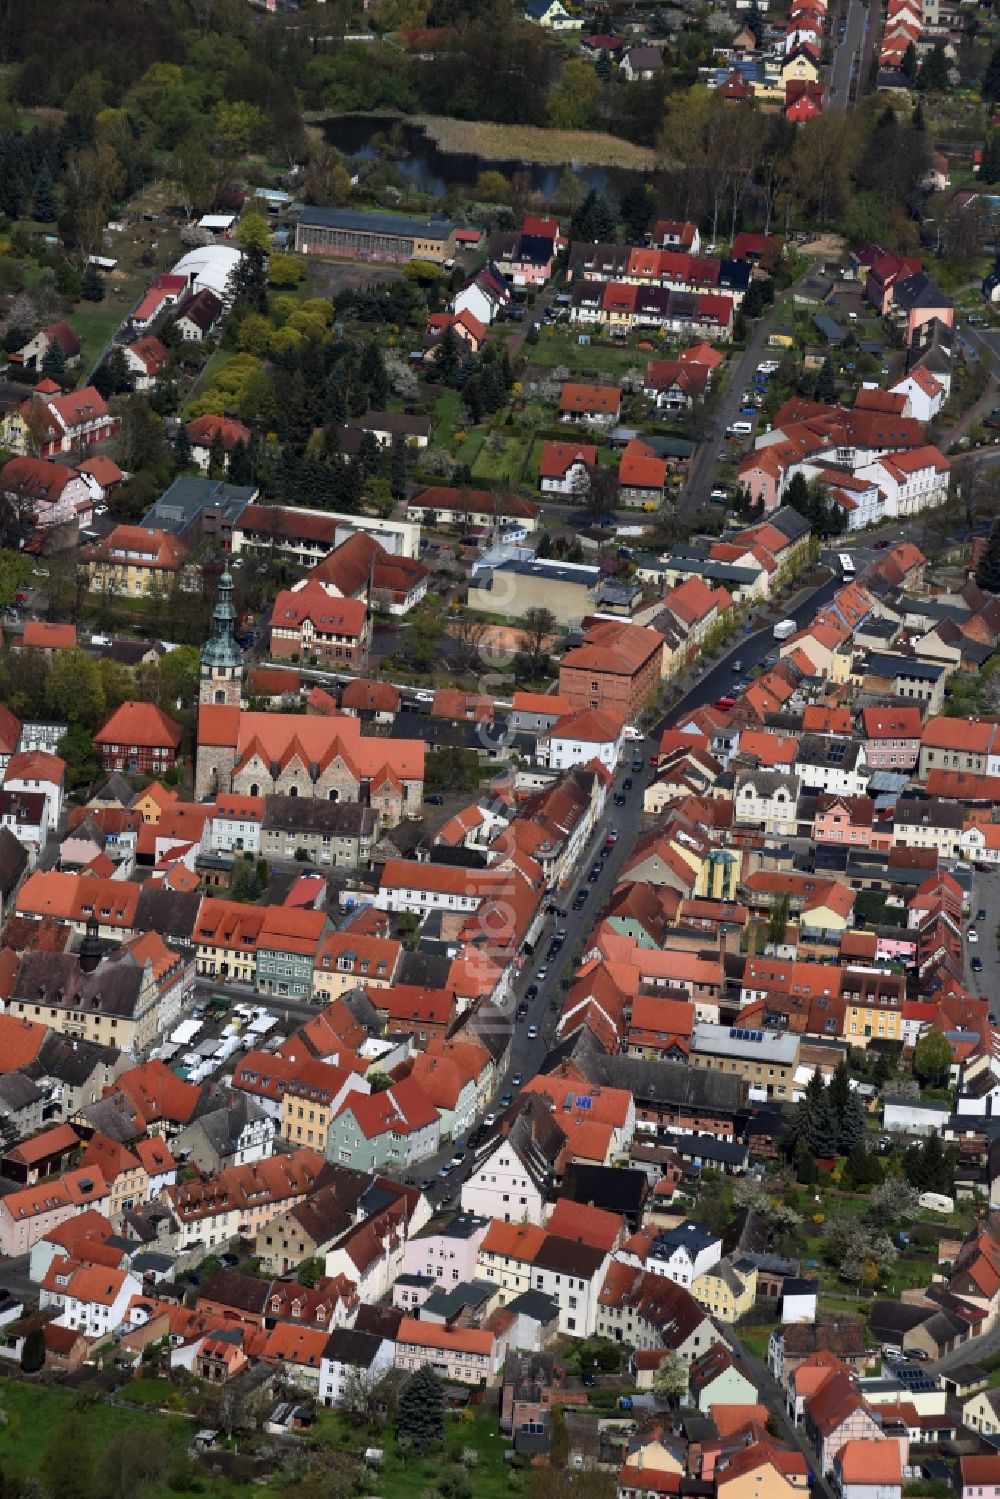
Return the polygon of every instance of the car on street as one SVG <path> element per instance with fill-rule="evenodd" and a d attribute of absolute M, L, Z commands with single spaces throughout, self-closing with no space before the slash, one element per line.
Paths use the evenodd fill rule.
<path fill-rule="evenodd" d="M 981 973 L 983 970 L 983 964 L 982 959 L 977 956 L 971 959 L 971 969 L 973 973 Z"/>
<path fill-rule="evenodd" d="M 492 1127 L 496 1122 L 496 1114 L 491 1111 L 485 1114 L 484 1119 L 484 1124 L 488 1127 Z"/>
<path fill-rule="evenodd" d="M 525 992 L 525 1001 L 533 1001 L 537 996 L 539 991 L 536 983 L 528 986 Z M 526 1008 L 524 1005 L 520 1008 Z"/>
<path fill-rule="evenodd" d="M 978 933 L 976 927 L 969 925 L 967 932 L 967 938 L 970 943 L 974 943 L 978 942 Z"/>
<path fill-rule="evenodd" d="M 735 658 L 731 663 L 731 669 L 733 673 L 738 673 L 742 671 L 742 662 L 740 658 Z"/>
<path fill-rule="evenodd" d="M 536 972 L 536 977 L 538 981 L 543 981 L 548 973 L 548 969 L 547 965 L 543 963 Z"/>
<path fill-rule="evenodd" d="M 528 1008 L 526 1004 L 523 1003 L 518 1006 L 516 1013 L 516 1018 L 519 1020 L 526 1018 L 528 1012 Z"/>
<path fill-rule="evenodd" d="M 434 696 L 432 692 L 425 690 L 418 690 L 415 694 L 416 701 L 423 703 L 432 703 Z"/>
<path fill-rule="evenodd" d="M 501 1107 L 505 1109 L 513 1102 L 513 1096 L 510 1092 L 506 1092 L 501 1096 L 500 1103 Z"/>
<path fill-rule="evenodd" d="M 564 927 L 560 927 L 556 933 L 556 938 L 561 942 L 563 942 L 567 936 L 567 929 Z"/>
<path fill-rule="evenodd" d="M 596 866 L 591 869 L 587 877 L 589 883 L 595 883 L 600 877 L 601 871 L 599 867 Z"/>
<path fill-rule="evenodd" d="M 440 1169 L 438 1175 L 442 1179 L 447 1179 L 453 1170 L 454 1169 L 450 1161 L 444 1164 Z"/>
<path fill-rule="evenodd" d="M 614 801 L 615 805 L 620 807 L 627 805 L 627 797 L 620 792 L 615 794 Z"/>
<path fill-rule="evenodd" d="M 978 908 L 976 915 L 976 919 L 979 923 L 987 920 L 987 914 L 985 908 Z"/>
<path fill-rule="evenodd" d="M 464 1160 L 464 1151 L 456 1151 L 451 1158 L 452 1165 L 456 1167 L 462 1165 Z"/>
<path fill-rule="evenodd" d="M 511 1078 L 511 1085 L 514 1087 L 520 1087 L 523 1081 L 523 1075 L 519 1072 L 515 1072 Z"/>
<path fill-rule="evenodd" d="M 623 780 L 622 787 L 623 791 L 628 792 L 633 788 L 633 781 L 631 777 L 627 777 Z"/>
<path fill-rule="evenodd" d="M 428 1178 L 421 1181 L 419 1185 L 420 1190 L 425 1192 L 430 1190 L 435 1186 L 435 1182 L 433 1178 Z"/>
<path fill-rule="evenodd" d="M 537 1025 L 532 1025 L 528 1027 L 527 1035 L 529 1040 L 536 1039 L 539 1033 Z"/>
<path fill-rule="evenodd" d="M 423 797 L 426 804 L 439 806 L 443 804 L 443 797 L 438 794 L 430 794 Z"/>

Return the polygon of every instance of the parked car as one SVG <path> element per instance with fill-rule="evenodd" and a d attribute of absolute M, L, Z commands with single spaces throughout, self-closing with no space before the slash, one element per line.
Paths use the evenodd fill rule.
<path fill-rule="evenodd" d="M 969 925 L 967 932 L 967 938 L 970 943 L 974 943 L 978 942 L 978 933 L 975 926 Z"/>
<path fill-rule="evenodd" d="M 979 923 L 987 920 L 987 913 L 985 908 L 978 908 L 976 915 L 976 919 Z"/>

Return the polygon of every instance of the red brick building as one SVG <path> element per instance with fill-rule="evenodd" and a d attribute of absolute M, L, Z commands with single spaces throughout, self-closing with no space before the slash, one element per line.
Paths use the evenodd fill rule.
<path fill-rule="evenodd" d="M 108 771 L 137 771 L 144 774 L 158 775 L 173 767 L 177 762 L 182 733 L 181 726 L 154 704 L 127 700 L 111 714 L 94 736 L 94 743 L 100 754 L 103 768 Z"/>
<path fill-rule="evenodd" d="M 661 678 L 663 637 L 658 631 L 627 623 L 604 621 L 588 629 L 582 645 L 564 655 L 559 674 L 559 695 L 573 708 L 596 708 L 615 712 L 632 721 L 636 719 L 648 698 L 659 689 Z"/>

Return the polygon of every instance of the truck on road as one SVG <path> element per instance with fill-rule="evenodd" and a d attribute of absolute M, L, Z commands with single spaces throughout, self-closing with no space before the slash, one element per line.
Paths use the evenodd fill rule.
<path fill-rule="evenodd" d="M 797 622 L 793 619 L 784 619 L 775 625 L 772 632 L 774 640 L 783 641 L 791 637 L 798 629 Z"/>

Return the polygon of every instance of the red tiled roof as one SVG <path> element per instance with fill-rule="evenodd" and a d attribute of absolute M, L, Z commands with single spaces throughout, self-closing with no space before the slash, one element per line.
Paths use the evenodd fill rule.
<path fill-rule="evenodd" d="M 94 745 L 119 745 L 142 748 L 167 748 L 175 750 L 180 746 L 182 728 L 160 708 L 150 702 L 126 701 L 115 710 L 94 735 Z"/>

